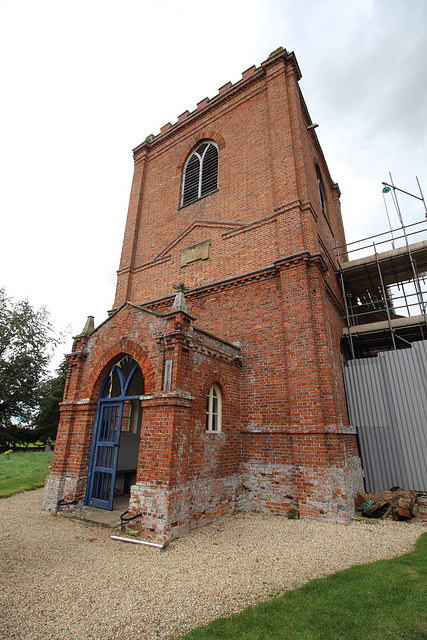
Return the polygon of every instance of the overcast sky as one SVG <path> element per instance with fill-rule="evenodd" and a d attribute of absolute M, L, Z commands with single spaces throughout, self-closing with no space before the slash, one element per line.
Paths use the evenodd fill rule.
<path fill-rule="evenodd" d="M 69 327 L 72 335 L 80 332 L 89 313 L 98 324 L 104 320 L 113 302 L 133 169 L 132 149 L 167 122 L 175 123 L 180 113 L 193 110 L 204 97 L 214 97 L 223 84 L 240 80 L 242 71 L 265 60 L 279 46 L 295 52 L 303 77 L 300 84 L 333 178 L 340 185 L 342 209 L 348 242 L 387 229 L 381 182 L 392 174 L 396 185 L 418 195 L 417 176 L 427 197 L 426 137 L 427 99 L 427 1 L 419 0 L 217 0 L 213 3 L 191 0 L 0 0 L 1 99 L 0 104 L 0 202 L 1 222 L 0 283 L 13 298 L 27 298 L 35 308 L 46 304 L 57 332 Z M 422 219 L 424 211 L 415 199 L 406 198 L 401 202 L 406 223 Z M 61 352 L 70 352 L 70 337 Z"/>

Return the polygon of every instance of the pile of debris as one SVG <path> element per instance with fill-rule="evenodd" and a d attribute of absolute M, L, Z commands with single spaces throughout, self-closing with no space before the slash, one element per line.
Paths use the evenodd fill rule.
<path fill-rule="evenodd" d="M 390 515 L 395 520 L 408 520 L 417 516 L 421 506 L 422 500 L 418 493 L 411 491 L 406 491 L 399 488 L 394 488 L 389 491 L 377 494 L 361 492 L 358 492 L 355 497 L 355 505 L 356 511 L 361 512 L 362 516 L 369 518 L 378 518 L 385 519 Z"/>

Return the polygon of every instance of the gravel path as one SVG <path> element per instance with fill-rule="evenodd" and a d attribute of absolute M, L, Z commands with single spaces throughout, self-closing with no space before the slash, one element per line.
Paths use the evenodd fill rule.
<path fill-rule="evenodd" d="M 427 530 L 427 522 L 356 521 L 347 526 L 296 520 L 251 513 L 239 514 L 174 542 L 163 553 L 154 548 L 112 541 L 109 530 L 95 527 L 41 511 L 42 489 L 0 500 L 0 639 L 72 640 L 163 639 L 205 623 L 217 617 L 226 616 L 281 590 L 295 588 L 310 580 L 354 565 L 392 557 L 411 549 L 418 537 Z"/>

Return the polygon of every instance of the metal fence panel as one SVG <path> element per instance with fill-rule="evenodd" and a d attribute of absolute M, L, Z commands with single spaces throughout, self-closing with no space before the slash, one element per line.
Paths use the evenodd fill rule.
<path fill-rule="evenodd" d="M 344 370 L 344 376 L 350 421 L 357 428 L 367 491 L 380 492 L 395 486 L 418 491 L 427 491 L 427 341 L 413 343 L 413 348 L 380 353 L 377 357 L 350 361 Z"/>
<path fill-rule="evenodd" d="M 386 491 L 395 486 L 406 487 L 408 486 L 407 476 L 400 456 L 399 457 L 400 443 L 395 432 L 391 427 L 358 427 L 357 429 L 362 460 L 362 464 L 365 475 L 365 487 L 368 492 L 380 493 Z"/>

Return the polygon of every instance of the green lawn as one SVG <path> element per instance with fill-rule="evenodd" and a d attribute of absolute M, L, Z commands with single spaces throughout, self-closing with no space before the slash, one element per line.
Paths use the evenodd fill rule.
<path fill-rule="evenodd" d="M 227 618 L 219 619 L 184 636 L 186 640 L 427 640 L 427 532 L 419 540 L 415 550 L 398 558 L 355 567 L 309 583 L 297 590 L 285 592 L 280 596 L 247 609 L 240 614 Z"/>
<path fill-rule="evenodd" d="M 28 490 L 43 486 L 51 464 L 53 453 L 51 452 L 29 450 L 17 451 L 7 454 L 0 453 L 0 498 L 8 496 L 19 491 Z"/>

